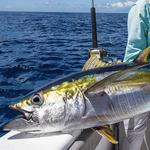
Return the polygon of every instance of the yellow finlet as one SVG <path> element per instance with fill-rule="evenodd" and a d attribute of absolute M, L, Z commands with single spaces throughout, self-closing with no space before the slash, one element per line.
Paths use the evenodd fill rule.
<path fill-rule="evenodd" d="M 114 136 L 112 130 L 109 126 L 100 126 L 102 127 L 97 127 L 93 129 L 96 130 L 98 133 L 99 134 L 107 139 L 110 143 L 114 144 L 118 144 L 118 142 Z"/>

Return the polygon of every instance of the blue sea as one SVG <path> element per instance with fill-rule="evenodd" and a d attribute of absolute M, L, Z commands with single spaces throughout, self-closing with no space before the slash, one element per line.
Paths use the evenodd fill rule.
<path fill-rule="evenodd" d="M 48 13 L 4 12 L 0 12 L 0 137 L 5 133 L 2 129 L 4 124 L 5 124 L 16 116 L 16 112 L 8 108 L 8 105 L 15 102 L 31 91 L 56 79 L 72 73 L 80 71 L 88 56 L 88 50 L 92 47 L 91 30 L 91 18 L 89 13 Z M 98 46 L 106 49 L 109 53 L 109 59 L 123 59 L 127 40 L 127 14 L 109 14 L 97 13 Z"/>

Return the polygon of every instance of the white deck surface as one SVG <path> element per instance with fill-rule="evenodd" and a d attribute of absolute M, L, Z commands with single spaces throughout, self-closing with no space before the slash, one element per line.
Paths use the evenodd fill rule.
<path fill-rule="evenodd" d="M 4 136 L 0 138 L 0 150 L 65 150 L 69 148 L 70 146 L 79 135 L 80 135 L 81 131 L 72 132 L 71 134 L 54 134 L 52 135 L 51 133 L 43 134 L 34 134 L 20 133 L 15 131 L 11 131 L 5 135 Z"/>

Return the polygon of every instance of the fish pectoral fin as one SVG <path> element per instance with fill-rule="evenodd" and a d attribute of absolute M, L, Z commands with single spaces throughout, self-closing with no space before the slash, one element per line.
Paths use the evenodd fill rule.
<path fill-rule="evenodd" d="M 99 127 L 93 128 L 95 131 L 103 137 L 105 137 L 110 143 L 114 144 L 118 144 L 118 142 L 114 136 L 113 133 L 112 129 L 108 126 L 103 126 Z"/>
<path fill-rule="evenodd" d="M 103 90 L 105 91 L 105 88 L 117 82 L 121 84 L 121 82 L 122 82 L 130 79 L 127 79 L 131 76 L 132 77 L 134 78 L 133 74 L 134 75 L 135 74 L 136 75 L 140 69 L 144 68 L 145 67 L 149 67 L 150 65 L 150 64 L 145 64 L 141 65 L 133 65 L 133 67 L 128 69 L 120 70 L 112 74 L 97 82 L 90 87 L 85 91 L 86 94 L 91 93 L 96 94 Z M 132 79 L 131 77 L 130 80 Z M 132 76 L 131 75 L 132 73 Z"/>

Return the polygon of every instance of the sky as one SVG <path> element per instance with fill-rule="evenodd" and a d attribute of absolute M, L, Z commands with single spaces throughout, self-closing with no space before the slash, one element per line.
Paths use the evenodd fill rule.
<path fill-rule="evenodd" d="M 89 12 L 90 10 L 91 4 L 91 0 L 0 0 L 0 11 L 30 11 L 49 12 Z M 134 3 L 137 0 L 95 0 L 95 5 L 97 12 L 112 12 L 121 13 L 128 12 L 130 8 Z"/>

